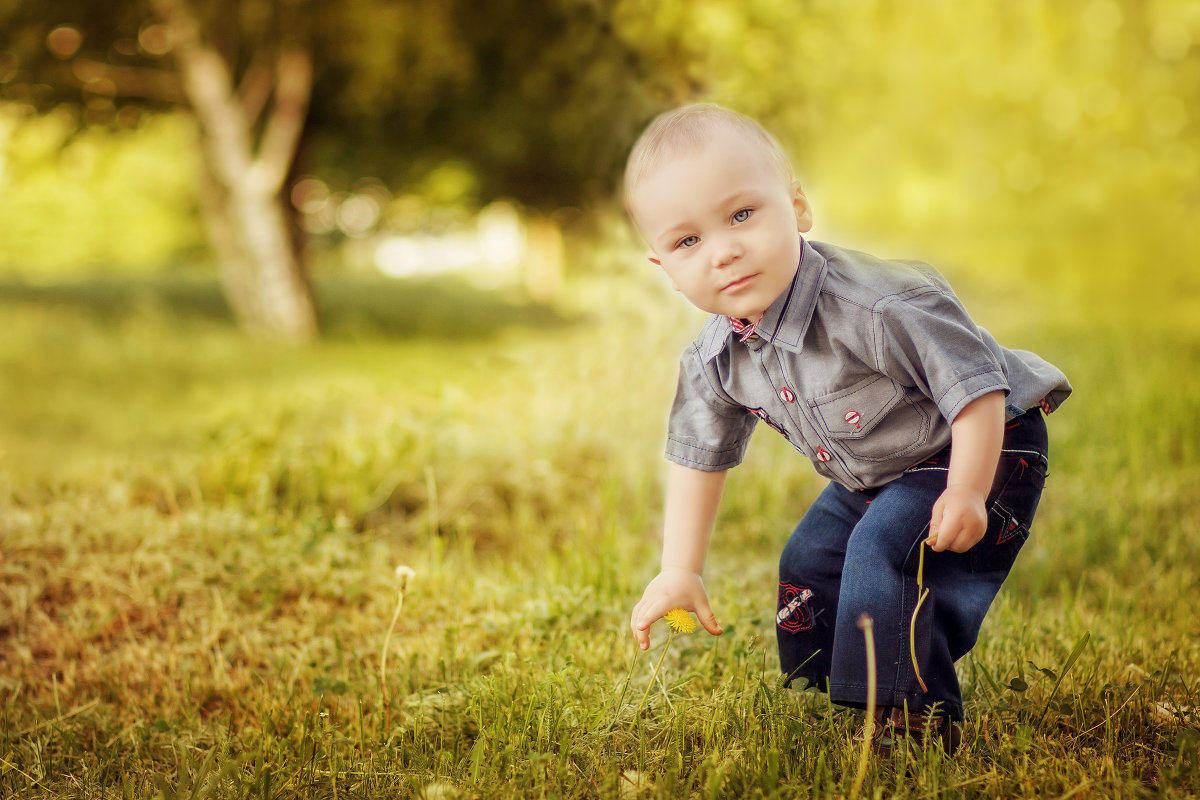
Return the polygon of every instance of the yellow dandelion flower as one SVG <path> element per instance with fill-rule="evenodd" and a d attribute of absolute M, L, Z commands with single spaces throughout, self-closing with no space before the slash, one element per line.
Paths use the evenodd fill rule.
<path fill-rule="evenodd" d="M 664 615 L 664 618 L 670 627 L 676 631 L 682 633 L 689 634 L 693 632 L 697 629 L 697 623 L 688 612 L 681 608 L 673 608 Z"/>

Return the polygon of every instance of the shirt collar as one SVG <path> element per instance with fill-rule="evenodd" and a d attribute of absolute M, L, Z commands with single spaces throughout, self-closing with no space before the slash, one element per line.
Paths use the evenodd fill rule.
<path fill-rule="evenodd" d="M 802 239 L 802 254 L 797 272 L 790 286 L 768 307 L 755 329 L 758 339 L 746 342 L 746 346 L 756 349 L 768 342 L 797 353 L 802 349 L 803 338 L 810 323 L 828 268 L 826 260 L 807 241 Z M 724 350 L 734 332 L 728 317 L 712 317 L 700 342 L 700 353 L 705 361 L 711 360 Z"/>

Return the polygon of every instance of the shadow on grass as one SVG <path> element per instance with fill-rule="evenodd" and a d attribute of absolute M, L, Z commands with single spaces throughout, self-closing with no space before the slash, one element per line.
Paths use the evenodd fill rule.
<path fill-rule="evenodd" d="M 482 290 L 458 279 L 397 280 L 378 277 L 338 277 L 316 280 L 315 290 L 324 338 L 338 339 L 370 337 L 409 337 L 480 338 L 510 327 L 557 328 L 571 321 L 552 308 L 530 301 L 515 290 Z M 0 306 L 29 305 L 69 310 L 106 323 L 115 323 L 154 311 L 182 319 L 234 324 L 232 314 L 215 279 L 183 275 L 144 275 L 140 276 L 95 277 L 50 284 L 39 284 L 0 279 Z"/>

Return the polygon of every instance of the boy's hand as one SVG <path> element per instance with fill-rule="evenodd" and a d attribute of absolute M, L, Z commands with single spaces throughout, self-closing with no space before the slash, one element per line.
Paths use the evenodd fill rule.
<path fill-rule="evenodd" d="M 674 607 L 695 612 L 700 623 L 710 634 L 719 635 L 723 632 L 709 604 L 706 592 L 700 575 L 684 569 L 664 569 L 647 586 L 640 601 L 635 605 L 631 617 L 631 628 L 642 650 L 649 648 L 649 627 Z"/>
<path fill-rule="evenodd" d="M 942 494 L 933 507 L 930 525 L 930 535 L 933 539 L 932 549 L 939 552 L 947 550 L 960 553 L 965 552 L 978 543 L 986 531 L 987 517 L 985 505 L 986 497 L 976 490 L 962 486 L 949 486 Z"/>

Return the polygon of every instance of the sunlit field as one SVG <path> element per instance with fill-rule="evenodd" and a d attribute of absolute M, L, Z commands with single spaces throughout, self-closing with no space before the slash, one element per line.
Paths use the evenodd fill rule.
<path fill-rule="evenodd" d="M 227 2 L 0 3 L 0 799 L 393 800 L 860 798 L 1180 798 L 1200 796 L 1200 115 L 1200 5 L 1193 0 L 1006 0 L 1002 3 L 677 0 L 539 3 L 309 2 Z M 1076 392 L 1050 419 L 1050 475 L 1032 535 L 960 670 L 968 719 L 958 755 L 917 747 L 861 761 L 863 715 L 781 686 L 774 640 L 777 555 L 822 483 L 781 437 L 760 429 L 745 463 L 731 474 L 704 579 L 725 635 L 673 634 L 656 622 L 649 652 L 636 650 L 628 615 L 658 565 L 664 434 L 679 353 L 703 322 L 645 261 L 619 213 L 619 162 L 653 112 L 689 100 L 714 100 L 755 117 L 780 138 L 815 209 L 814 237 L 888 257 L 928 260 L 946 275 L 975 319 L 1008 347 L 1033 350 L 1066 371 Z M 291 244 L 314 281 L 322 334 L 289 346 L 254 336 L 237 288 L 264 282 L 254 268 Z M 201 12 L 208 68 L 231 116 L 205 113 L 179 91 L 190 26 L 164 12 L 191 6 Z M 280 105 L 284 51 L 311 58 L 312 90 L 289 89 L 291 122 L 258 116 Z M 228 234 L 228 224 L 288 218 L 273 248 L 229 254 L 260 236 Z M 221 169 L 285 143 L 272 169 Z M 233 203 L 239 182 L 259 192 L 260 214 Z M 501 249 L 482 222 L 511 221 Z M 163 97 L 123 93 L 162 81 Z M 478 263 L 506 268 L 480 281 Z"/>
<path fill-rule="evenodd" d="M 662 433 L 677 354 L 698 320 L 648 272 L 578 282 L 556 312 L 459 288 L 447 308 L 438 284 L 325 287 L 328 339 L 308 348 L 284 349 L 244 339 L 210 302 L 216 290 L 200 281 L 111 282 L 111 304 L 98 289 L 0 287 L 0 542 L 0 795 L 18 797 L 482 797 L 846 797 L 856 773 L 860 716 L 829 707 L 821 695 L 781 689 L 773 640 L 774 567 L 779 547 L 820 484 L 777 438 L 758 434 L 747 463 L 733 473 L 707 577 L 726 635 L 668 635 L 656 625 L 651 651 L 636 655 L 627 613 L 656 564 Z M 1051 420 L 1052 474 L 1034 534 L 986 623 L 979 647 L 961 664 L 969 720 L 958 758 L 925 749 L 869 762 L 864 797 L 1185 796 L 1200 790 L 1200 655 L 1194 602 L 1200 558 L 1198 430 L 1200 329 L 1186 303 L 1157 290 L 1105 299 L 1100 290 L 1068 314 L 1048 289 L 969 270 L 951 274 L 975 315 L 1009 345 L 1038 350 L 1067 369 L 1077 393 Z M 355 316 L 354 292 L 374 298 L 378 316 Z M 401 594 L 396 567 L 416 572 Z"/>

